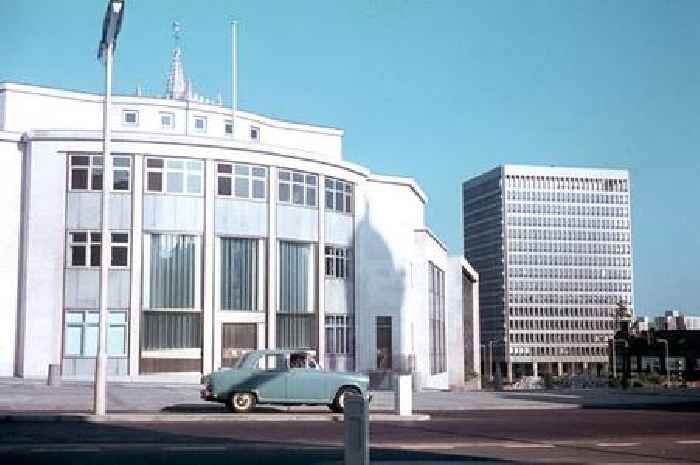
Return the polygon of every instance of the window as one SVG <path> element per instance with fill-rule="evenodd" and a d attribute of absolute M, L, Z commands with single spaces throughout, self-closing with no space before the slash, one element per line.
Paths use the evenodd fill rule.
<path fill-rule="evenodd" d="M 205 117 L 194 117 L 194 130 L 197 132 L 206 132 L 206 126 L 207 122 Z"/>
<path fill-rule="evenodd" d="M 133 127 L 138 126 L 138 112 L 134 110 L 126 110 L 122 112 L 122 121 L 124 126 L 131 126 Z"/>
<path fill-rule="evenodd" d="M 144 311 L 143 349 L 148 350 L 176 349 L 195 348 L 201 347 L 201 316 L 199 312 L 153 311 Z"/>
<path fill-rule="evenodd" d="M 217 193 L 221 196 L 229 196 L 237 198 L 251 199 L 266 199 L 266 186 L 267 178 L 266 173 L 266 168 L 258 166 L 242 164 L 217 163 Z"/>
<path fill-rule="evenodd" d="M 376 319 L 376 336 L 377 358 L 377 369 L 386 369 L 388 370 L 392 368 L 392 318 L 389 316 L 378 316 Z"/>
<path fill-rule="evenodd" d="M 353 317 L 349 315 L 329 315 L 327 314 L 325 318 L 326 344 L 326 353 L 330 354 L 349 355 L 354 354 L 354 330 Z"/>
<path fill-rule="evenodd" d="M 102 190 L 103 178 L 103 157 L 100 155 L 70 155 L 70 165 L 69 190 Z"/>
<path fill-rule="evenodd" d="M 202 162 L 198 160 L 179 159 L 171 158 L 167 159 L 157 158 L 147 158 L 146 163 L 146 188 L 147 192 L 162 192 L 170 194 L 202 194 Z"/>
<path fill-rule="evenodd" d="M 352 183 L 331 178 L 327 178 L 325 182 L 325 206 L 327 210 L 332 210 L 341 212 L 352 213 L 353 207 L 353 187 Z"/>
<path fill-rule="evenodd" d="M 280 170 L 278 175 L 279 179 L 279 192 L 278 194 L 280 203 L 290 203 L 296 205 L 304 205 L 313 207 L 317 206 L 317 176 L 300 172 Z"/>
<path fill-rule="evenodd" d="M 79 231 L 71 231 L 69 234 L 70 257 L 68 266 L 75 267 L 100 267 L 101 263 L 101 232 Z"/>
<path fill-rule="evenodd" d="M 161 128 L 166 129 L 173 129 L 175 126 L 175 117 L 173 113 L 167 112 L 161 112 L 160 115 Z"/>
<path fill-rule="evenodd" d="M 350 274 L 352 259 L 351 249 L 343 247 L 325 246 L 325 276 L 333 278 L 349 278 Z"/>
<path fill-rule="evenodd" d="M 150 257 L 144 278 L 148 280 L 145 285 L 147 293 L 145 301 L 150 309 L 186 309 L 199 308 L 198 298 L 194 295 L 198 288 L 196 284 L 198 282 L 199 238 L 191 235 L 161 234 L 150 234 L 147 239 L 148 244 L 146 244 Z"/>
<path fill-rule="evenodd" d="M 221 310 L 230 310 L 257 311 L 258 307 L 258 239 L 221 238 Z"/>
<path fill-rule="evenodd" d="M 70 155 L 69 160 L 70 165 L 69 170 L 69 190 L 74 191 L 101 191 L 103 186 L 103 159 L 102 155 Z M 130 186 L 131 157 L 126 155 L 116 155 L 112 157 L 113 182 L 112 189 L 115 191 L 128 191 Z"/>
<path fill-rule="evenodd" d="M 225 134 L 230 135 L 234 134 L 233 133 L 233 122 L 230 120 L 226 120 L 224 123 Z"/>
<path fill-rule="evenodd" d="M 111 232 L 111 267 L 129 267 L 129 232 Z"/>
<path fill-rule="evenodd" d="M 260 137 L 260 131 L 259 127 L 253 126 L 251 126 L 250 129 L 250 136 L 251 140 L 255 141 L 259 141 Z"/>
<path fill-rule="evenodd" d="M 131 156 L 114 156 L 112 159 L 113 166 L 112 170 L 113 174 L 112 187 L 113 191 L 130 191 Z"/>
<path fill-rule="evenodd" d="M 97 351 L 99 328 L 99 311 L 66 311 L 65 318 L 64 356 L 77 356 L 94 357 Z M 108 315 L 107 330 L 107 354 L 111 356 L 126 355 L 127 325 L 127 319 L 126 312 L 120 311 L 110 311 Z"/>
<path fill-rule="evenodd" d="M 312 344 L 314 308 L 315 275 L 314 268 L 314 254 L 311 244 L 281 241 L 279 245 L 279 305 L 277 317 L 277 346 L 281 348 L 310 348 Z"/>
<path fill-rule="evenodd" d="M 445 341 L 445 293 L 444 272 L 438 268 L 431 262 L 429 262 L 429 338 L 429 353 L 431 374 L 441 373 L 446 371 Z"/>

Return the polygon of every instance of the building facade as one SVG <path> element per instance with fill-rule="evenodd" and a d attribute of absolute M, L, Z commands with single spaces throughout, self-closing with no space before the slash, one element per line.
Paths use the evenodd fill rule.
<path fill-rule="evenodd" d="M 558 374 L 590 371 L 598 375 L 608 366 L 607 348 L 614 331 L 617 303 L 624 302 L 633 309 L 632 257 L 629 177 L 627 171 L 615 170 L 504 165 L 463 183 L 464 255 L 480 274 L 480 303 L 481 339 L 486 356 L 493 359 L 493 371 L 497 366 L 510 378 L 547 372 Z"/>
<path fill-rule="evenodd" d="M 244 351 L 259 348 L 295 348 L 313 352 L 327 368 L 336 370 L 379 371 L 414 370 L 418 386 L 442 388 L 464 384 L 465 352 L 468 367 L 478 367 L 478 332 L 476 290 L 478 276 L 462 257 L 448 257 L 445 245 L 424 225 L 425 194 L 412 179 L 378 175 L 342 159 L 342 130 L 281 121 L 243 111 L 235 112 L 194 95 L 184 77 L 179 48 L 174 55 L 166 97 L 120 96 L 113 97 L 113 184 L 102 186 L 102 96 L 12 83 L 0 83 L 0 152 L 4 225 L 1 241 L 0 375 L 45 376 L 48 364 L 61 363 L 63 376 L 91 376 L 97 344 L 101 241 L 110 243 L 108 347 L 110 375 L 133 375 L 160 372 L 205 372 L 233 364 Z M 106 186 L 110 197 L 110 237 L 101 237 L 101 197 Z"/>
<path fill-rule="evenodd" d="M 654 326 L 657 331 L 670 330 L 700 330 L 700 317 L 696 316 L 690 316 L 676 310 L 669 310 L 665 312 L 664 316 L 658 316 L 654 318 Z"/>

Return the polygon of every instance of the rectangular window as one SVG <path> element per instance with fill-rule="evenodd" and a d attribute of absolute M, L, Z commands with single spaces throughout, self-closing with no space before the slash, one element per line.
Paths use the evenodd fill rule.
<path fill-rule="evenodd" d="M 258 311 L 258 243 L 258 239 L 221 238 L 221 310 L 227 310 Z"/>
<path fill-rule="evenodd" d="M 111 232 L 111 267 L 129 267 L 129 232 Z"/>
<path fill-rule="evenodd" d="M 122 122 L 124 126 L 128 126 L 133 127 L 138 126 L 138 111 L 132 110 L 124 110 L 122 113 Z"/>
<path fill-rule="evenodd" d="M 173 158 L 164 159 L 158 158 L 147 158 L 146 163 L 146 192 L 162 192 L 170 194 L 202 194 L 202 161 L 196 160 Z"/>
<path fill-rule="evenodd" d="M 196 286 L 199 279 L 197 275 L 198 267 L 196 263 L 199 257 L 198 248 L 198 238 L 190 235 L 160 234 L 153 234 L 149 236 L 150 244 L 150 258 L 148 270 L 148 305 L 150 309 L 186 309 L 199 308 L 199 303 L 195 297 Z"/>
<path fill-rule="evenodd" d="M 279 245 L 280 256 L 279 261 L 279 307 L 277 317 L 277 343 L 279 348 L 312 348 L 312 343 L 314 315 L 314 294 L 315 290 L 314 255 L 312 245 L 308 244 L 282 241 Z"/>
<path fill-rule="evenodd" d="M 376 336 L 377 358 L 377 368 L 389 370 L 392 368 L 392 318 L 389 316 L 378 316 L 376 319 Z"/>
<path fill-rule="evenodd" d="M 352 261 L 352 254 L 350 248 L 345 247 L 325 246 L 325 277 L 345 279 L 350 277 L 350 273 Z"/>
<path fill-rule="evenodd" d="M 173 129 L 175 126 L 175 116 L 173 113 L 167 112 L 161 112 L 160 115 L 161 128 L 166 129 Z"/>
<path fill-rule="evenodd" d="M 441 373 L 446 371 L 445 337 L 445 292 L 444 271 L 435 266 L 432 262 L 429 262 L 429 274 L 428 278 L 429 290 L 429 353 L 431 374 Z"/>
<path fill-rule="evenodd" d="M 224 124 L 225 134 L 228 135 L 232 135 L 233 133 L 233 124 L 231 120 L 226 120 Z"/>
<path fill-rule="evenodd" d="M 354 326 L 353 317 L 349 315 L 329 315 L 327 314 L 325 318 L 326 344 L 326 353 L 331 354 L 335 354 L 350 355 L 354 354 Z"/>
<path fill-rule="evenodd" d="M 144 311 L 143 350 L 150 350 L 197 348 L 201 347 L 201 316 L 199 312 L 159 311 Z"/>
<path fill-rule="evenodd" d="M 99 324 L 99 311 L 71 311 L 65 313 L 64 356 L 95 356 L 97 352 Z M 107 336 L 107 355 L 112 356 L 121 356 L 126 354 L 127 326 L 127 319 L 126 312 L 120 311 L 109 311 L 108 315 Z"/>
<path fill-rule="evenodd" d="M 103 174 L 103 159 L 102 155 L 86 155 L 70 155 L 69 160 L 70 165 L 69 184 L 69 190 L 76 191 L 85 191 L 102 190 Z"/>
<path fill-rule="evenodd" d="M 206 132 L 207 121 L 205 117 L 194 117 L 194 130 L 197 132 Z"/>
<path fill-rule="evenodd" d="M 267 172 L 266 168 L 254 165 L 223 163 L 217 163 L 217 191 L 218 195 L 223 196 L 247 199 L 259 199 L 263 200 L 266 198 Z"/>
<path fill-rule="evenodd" d="M 113 174 L 112 187 L 113 191 L 130 191 L 131 156 L 113 156 L 112 161 L 113 166 L 112 169 Z"/>
<path fill-rule="evenodd" d="M 330 210 L 347 213 L 352 213 L 353 209 L 353 184 L 346 181 L 330 178 L 326 178 L 325 183 L 325 209 Z"/>
<path fill-rule="evenodd" d="M 68 264 L 69 267 L 99 267 L 101 264 L 101 233 L 92 231 L 70 231 L 68 234 L 70 250 Z"/>
<path fill-rule="evenodd" d="M 256 141 L 256 142 L 260 140 L 260 131 L 259 127 L 254 126 L 250 126 L 250 137 L 252 141 Z"/>
<path fill-rule="evenodd" d="M 280 203 L 285 203 L 315 207 L 317 206 L 317 176 L 300 172 L 280 170 L 278 184 L 279 191 L 278 198 Z"/>

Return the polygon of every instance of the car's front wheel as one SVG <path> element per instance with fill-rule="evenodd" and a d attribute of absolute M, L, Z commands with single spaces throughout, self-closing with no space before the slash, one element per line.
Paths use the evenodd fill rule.
<path fill-rule="evenodd" d="M 236 413 L 245 413 L 250 412 L 255 408 L 256 400 L 256 396 L 252 393 L 233 393 L 228 403 L 227 404 L 232 411 Z"/>
<path fill-rule="evenodd" d="M 329 406 L 332 411 L 336 413 L 344 413 L 345 397 L 347 394 L 351 394 L 362 395 L 358 388 L 351 387 L 341 387 L 335 397 L 333 403 Z"/>

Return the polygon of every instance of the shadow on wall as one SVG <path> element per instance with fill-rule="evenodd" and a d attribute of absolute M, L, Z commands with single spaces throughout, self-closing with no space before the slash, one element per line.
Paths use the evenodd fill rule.
<path fill-rule="evenodd" d="M 396 211 L 386 211 L 380 207 L 372 207 L 366 201 L 364 213 L 358 225 L 357 251 L 358 257 L 355 285 L 359 287 L 359 300 L 355 305 L 356 319 L 361 323 L 355 326 L 358 330 L 356 345 L 358 365 L 357 371 L 370 372 L 370 383 L 373 388 L 381 387 L 392 379 L 391 373 L 397 371 L 409 371 L 412 366 L 413 354 L 401 353 L 401 347 L 413 347 L 412 340 L 402 341 L 402 332 L 405 338 L 406 332 L 401 331 L 401 317 L 407 290 L 406 282 L 414 243 L 413 227 L 407 227 L 401 218 L 406 212 Z"/>

